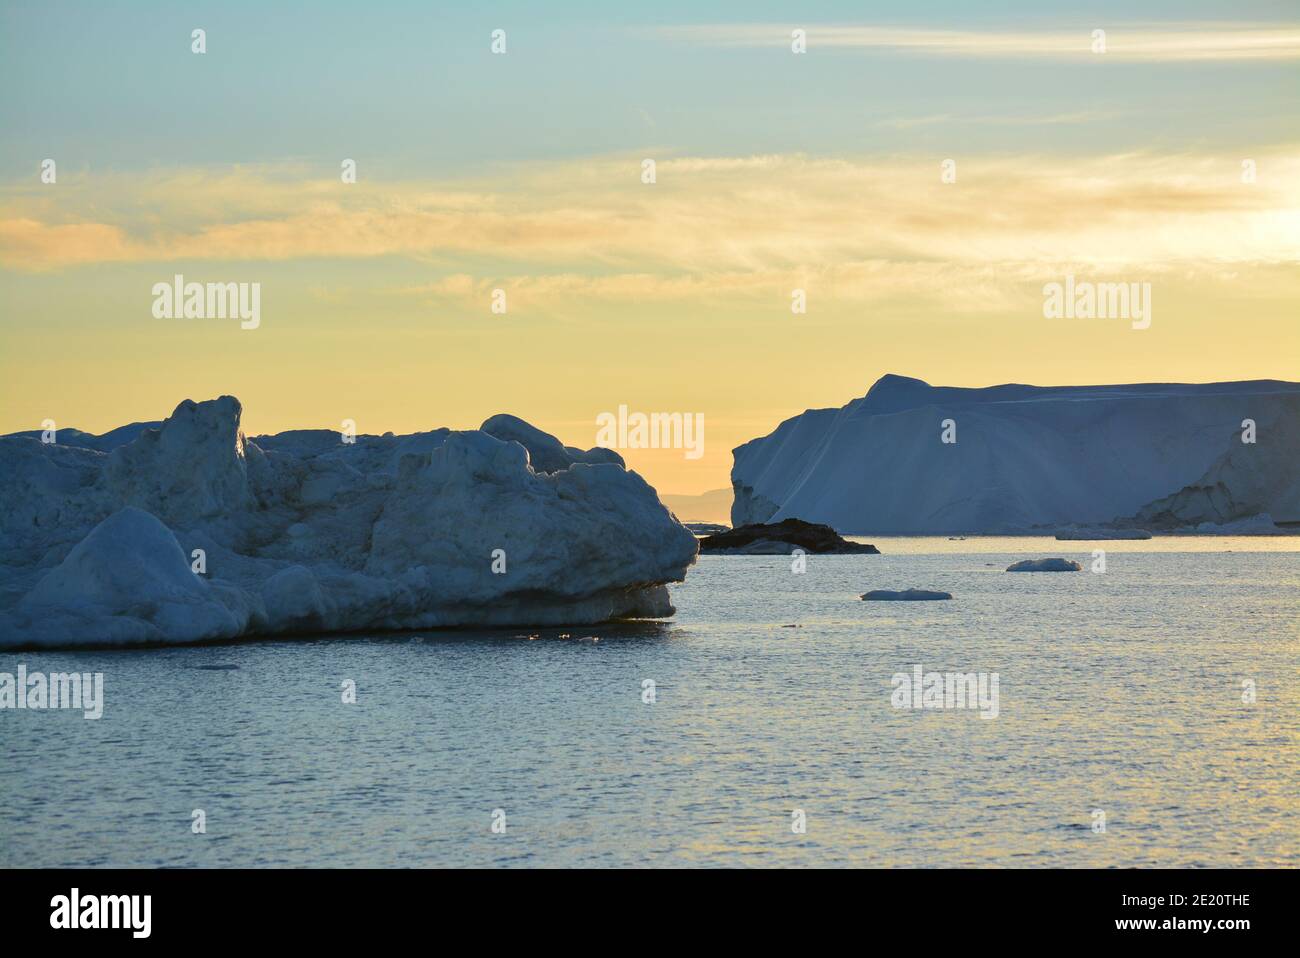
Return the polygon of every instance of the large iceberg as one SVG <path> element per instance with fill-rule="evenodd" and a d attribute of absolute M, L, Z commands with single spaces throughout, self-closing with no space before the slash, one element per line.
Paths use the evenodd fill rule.
<path fill-rule="evenodd" d="M 1275 381 L 1221 383 L 1041 387 L 1014 384 L 982 388 L 935 387 L 916 379 L 886 375 L 863 397 L 841 408 L 811 410 L 783 422 L 774 432 L 734 449 L 732 523 L 738 525 L 796 518 L 830 525 L 843 534 L 975 534 L 1055 531 L 1056 527 L 1117 525 L 1165 531 L 1268 513 L 1278 522 L 1300 522 L 1300 384 Z"/>
<path fill-rule="evenodd" d="M 654 490 L 611 450 L 574 450 L 518 418 L 495 415 L 479 430 L 354 437 L 319 429 L 244 439 L 239 401 L 228 396 L 205 402 L 184 401 L 163 423 L 137 424 L 98 437 L 63 429 L 48 444 L 32 433 L 0 437 L 0 492 L 7 506 L 0 518 L 0 647 L 191 642 L 257 635 L 489 625 L 589 624 L 616 618 L 672 615 L 666 583 L 682 580 L 697 551 L 696 538 L 661 504 Z"/>

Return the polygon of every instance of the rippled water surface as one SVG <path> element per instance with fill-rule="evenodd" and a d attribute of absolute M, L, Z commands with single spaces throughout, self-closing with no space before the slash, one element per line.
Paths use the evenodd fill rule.
<path fill-rule="evenodd" d="M 1300 538 L 1085 543 L 1030 539 L 878 539 L 883 556 L 811 557 L 802 575 L 783 557 L 707 557 L 673 591 L 679 614 L 665 623 L 541 630 L 532 641 L 521 630 L 296 640 L 168 650 L 0 655 L 0 671 L 103 671 L 107 706 L 97 722 L 69 712 L 0 711 L 0 865 L 245 866 L 611 865 L 1120 866 L 1300 865 Z M 999 673 L 999 714 L 893 709 L 891 676 L 916 664 L 928 670 Z M 1008 574 L 1005 566 L 1029 555 L 1063 555 L 1092 565 L 1092 549 L 1105 547 L 1106 573 Z M 857 598 L 866 589 L 913 587 L 952 591 L 950 603 L 865 603 Z M 340 682 L 357 682 L 357 704 L 342 704 Z M 191 834 L 192 810 L 206 812 L 207 834 Z M 790 830 L 795 808 L 806 813 L 806 835 Z M 493 809 L 505 811 L 505 834 L 491 832 Z M 1255 682 L 1257 702 L 1243 703 L 1243 679 Z M 656 703 L 641 701 L 646 678 L 656 683 Z M 1094 809 L 1104 811 L 1106 830 L 1093 831 Z"/>

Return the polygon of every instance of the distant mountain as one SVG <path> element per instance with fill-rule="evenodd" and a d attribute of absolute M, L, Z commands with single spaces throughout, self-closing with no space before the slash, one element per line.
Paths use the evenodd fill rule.
<path fill-rule="evenodd" d="M 733 494 L 731 489 L 718 489 L 695 495 L 660 494 L 661 501 L 683 522 L 709 522 L 730 524 L 730 517 Z"/>
<path fill-rule="evenodd" d="M 1156 529 L 1225 522 L 1267 512 L 1278 522 L 1300 521 L 1300 384 L 1276 381 L 1047 387 L 1012 384 L 982 388 L 935 387 L 916 379 L 887 374 L 863 397 L 841 408 L 811 410 L 782 423 L 774 432 L 734 449 L 732 525 L 777 521 L 791 517 L 828 524 L 843 534 L 937 534 L 1019 532 L 1058 525 L 1122 523 Z M 1255 443 L 1243 442 L 1244 420 L 1253 421 Z"/>

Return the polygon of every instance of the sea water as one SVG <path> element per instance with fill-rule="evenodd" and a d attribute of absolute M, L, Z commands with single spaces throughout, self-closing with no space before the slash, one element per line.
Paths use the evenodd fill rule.
<path fill-rule="evenodd" d="M 609 626 L 324 637 L 134 651 L 0 654 L 0 671 L 103 673 L 103 714 L 94 721 L 73 710 L 5 710 L 0 715 L 0 866 L 1298 866 L 1300 860 L 1300 537 L 1280 538 L 1180 538 L 1088 543 L 1040 539 L 873 539 L 883 556 L 808 557 L 802 574 L 789 557 L 704 557 L 672 591 L 678 613 L 670 620 Z M 999 703 L 991 720 L 974 710 L 895 708 L 891 679 L 915 669 L 998 675 Z M 951 591 L 951 602 L 860 602 L 865 590 L 913 588 Z M 1078 560 L 1082 573 L 1005 573 L 1013 560 L 1051 554 Z"/>

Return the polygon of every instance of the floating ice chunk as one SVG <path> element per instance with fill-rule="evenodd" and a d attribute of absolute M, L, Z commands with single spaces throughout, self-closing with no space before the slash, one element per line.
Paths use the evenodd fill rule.
<path fill-rule="evenodd" d="M 862 595 L 861 599 L 865 601 L 923 601 L 948 600 L 953 598 L 952 594 L 945 592 L 910 588 L 902 591 L 884 590 L 872 590 Z"/>
<path fill-rule="evenodd" d="M 1082 567 L 1079 562 L 1057 557 L 1059 558 L 1030 559 L 1019 561 L 1008 567 L 1005 571 L 1010 572 L 1050 572 L 1081 571 Z"/>

